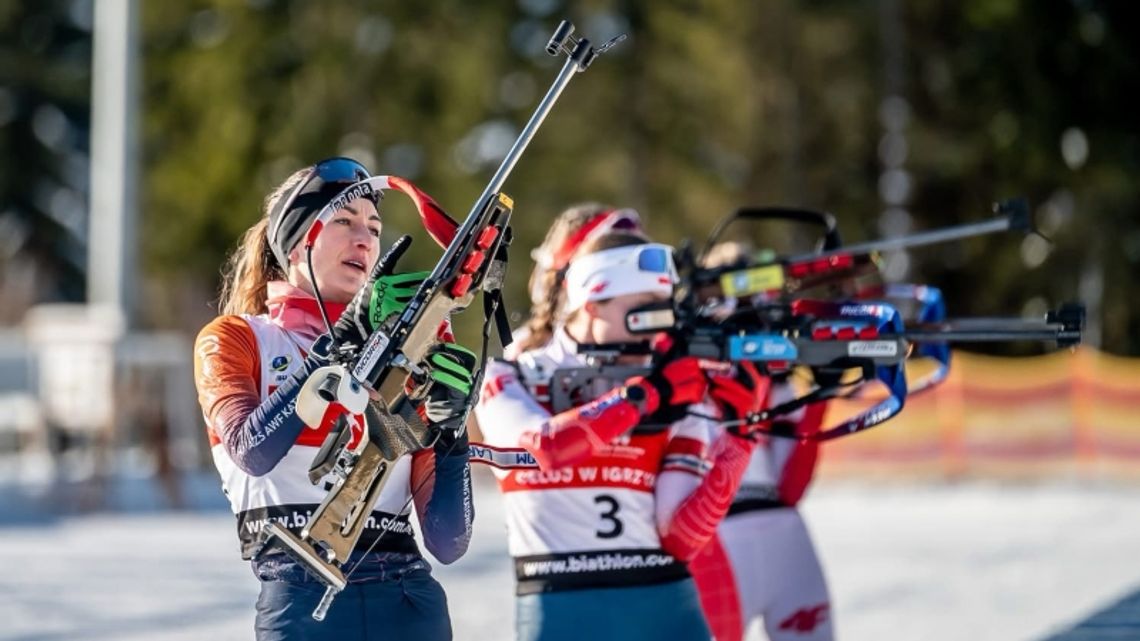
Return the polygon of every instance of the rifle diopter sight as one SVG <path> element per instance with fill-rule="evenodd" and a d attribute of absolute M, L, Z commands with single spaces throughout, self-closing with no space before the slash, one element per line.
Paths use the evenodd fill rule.
<path fill-rule="evenodd" d="M 571 59 L 577 61 L 577 71 L 585 71 L 596 57 L 626 39 L 627 34 L 620 34 L 595 49 L 587 38 L 575 38 L 571 35 L 576 31 L 573 23 L 563 20 L 559 25 L 547 44 L 545 50 L 550 56 L 557 56 L 561 53 L 566 53 Z"/>

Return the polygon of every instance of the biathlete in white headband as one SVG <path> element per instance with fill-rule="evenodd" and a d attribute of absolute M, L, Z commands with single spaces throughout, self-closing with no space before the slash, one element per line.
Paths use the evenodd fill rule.
<path fill-rule="evenodd" d="M 555 320 L 561 313 L 563 282 L 570 259 L 583 246 L 608 233 L 615 232 L 644 237 L 642 218 L 636 210 L 588 202 L 570 206 L 556 217 L 540 246 L 531 251 L 531 256 L 535 262 L 528 284 L 528 288 L 532 306 L 528 320 L 513 332 L 513 342 L 504 349 L 504 358 L 513 359 L 521 352 L 541 346 L 550 340 L 553 334 Z"/>
<path fill-rule="evenodd" d="M 524 640 L 584 639 L 626 641 L 672 639 L 706 639 L 710 637 L 686 563 L 710 538 L 727 510 L 755 444 L 747 435 L 725 434 L 710 443 L 710 421 L 685 414 L 692 405 L 705 415 L 719 411 L 734 415 L 754 405 L 767 381 L 756 375 L 744 382 L 721 376 L 708 377 L 695 357 L 660 358 L 649 375 L 630 378 L 592 401 L 557 413 L 551 412 L 550 387 L 555 370 L 586 366 L 578 345 L 635 341 L 624 325 L 627 312 L 642 305 L 671 299 L 676 278 L 671 248 L 626 234 L 610 233 L 585 244 L 569 264 L 559 306 L 562 312 L 548 343 L 520 354 L 514 361 L 493 361 L 488 367 L 477 412 L 486 442 L 497 447 L 524 447 L 539 461 L 540 469 L 495 470 L 506 505 L 509 547 L 517 571 L 516 638 Z"/>

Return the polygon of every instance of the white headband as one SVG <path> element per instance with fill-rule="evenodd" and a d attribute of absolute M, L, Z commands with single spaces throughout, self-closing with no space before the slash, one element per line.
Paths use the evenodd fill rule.
<path fill-rule="evenodd" d="M 565 277 L 566 299 L 565 312 L 574 311 L 589 301 L 608 299 L 627 294 L 646 293 L 658 293 L 670 296 L 678 279 L 672 256 L 673 248 L 667 245 L 652 243 L 613 248 L 578 257 L 571 261 Z"/>

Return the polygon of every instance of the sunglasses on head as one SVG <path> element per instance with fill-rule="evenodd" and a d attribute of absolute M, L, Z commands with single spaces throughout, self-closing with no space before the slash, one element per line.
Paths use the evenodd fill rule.
<path fill-rule="evenodd" d="M 360 162 L 347 158 L 339 157 L 322 161 L 315 165 L 309 176 L 302 184 L 296 195 L 297 198 L 309 194 L 333 192 L 331 188 L 335 187 L 335 193 L 331 193 L 327 200 L 347 187 L 370 177 L 370 173 Z M 378 206 L 380 198 L 378 191 L 367 197 Z"/>
<path fill-rule="evenodd" d="M 269 235 L 270 241 L 275 243 L 284 228 L 290 231 L 283 232 L 292 236 L 297 222 L 309 219 L 324 208 L 347 188 L 370 177 L 370 172 L 359 162 L 349 158 L 337 157 L 321 161 L 313 166 L 306 176 L 275 209 L 275 224 Z M 380 203 L 380 192 L 376 190 L 369 190 L 365 197 L 378 207 Z"/>
<path fill-rule="evenodd" d="M 346 188 L 370 177 L 369 171 L 357 161 L 347 158 L 339 157 L 322 161 L 315 165 L 307 177 L 298 187 L 292 196 L 292 200 L 284 205 L 286 210 L 302 205 L 319 210 L 334 197 Z M 367 198 L 378 206 L 380 199 L 379 193 L 374 193 Z"/>

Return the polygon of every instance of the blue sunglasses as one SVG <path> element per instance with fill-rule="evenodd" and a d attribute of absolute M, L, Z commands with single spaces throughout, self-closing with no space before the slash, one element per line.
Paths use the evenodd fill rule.
<path fill-rule="evenodd" d="M 642 271 L 654 273 L 658 273 L 671 274 L 673 265 L 671 251 L 664 247 L 651 245 L 645 247 L 639 252 L 638 259 L 638 268 Z"/>

